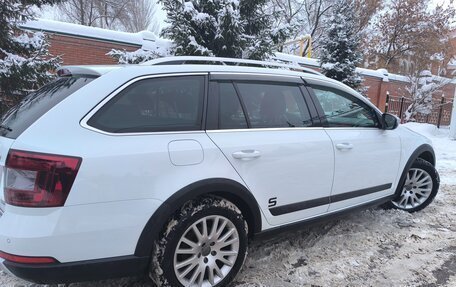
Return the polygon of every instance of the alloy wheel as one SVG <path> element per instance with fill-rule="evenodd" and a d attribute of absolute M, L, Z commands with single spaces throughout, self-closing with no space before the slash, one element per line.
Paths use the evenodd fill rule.
<path fill-rule="evenodd" d="M 412 209 L 417 207 L 424 203 L 428 199 L 432 192 L 433 187 L 433 183 L 432 178 L 429 173 L 422 169 L 416 168 L 411 168 L 408 172 L 400 197 L 392 202 L 396 207 L 406 210 Z"/>
<path fill-rule="evenodd" d="M 199 286 L 203 287 L 215 286 L 227 276 L 235 264 L 239 251 L 239 235 L 235 226 L 230 220 L 225 217 L 217 215 L 210 215 L 202 218 L 195 222 L 184 232 L 177 245 L 174 255 L 174 272 L 179 282 L 184 286 Z"/>

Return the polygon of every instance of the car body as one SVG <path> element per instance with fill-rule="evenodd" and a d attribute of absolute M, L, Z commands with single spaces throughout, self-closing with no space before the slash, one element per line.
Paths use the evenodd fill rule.
<path fill-rule="evenodd" d="M 0 249 L 4 267 L 18 277 L 41 283 L 57 283 L 146 274 L 153 255 L 153 244 L 168 225 L 171 217 L 187 202 L 200 196 L 211 195 L 227 199 L 238 207 L 247 222 L 249 236 L 270 232 L 341 213 L 355 208 L 382 204 L 396 197 L 402 188 L 408 170 L 417 157 L 435 165 L 435 156 L 429 140 L 401 126 L 387 128 L 381 112 L 365 98 L 347 86 L 317 74 L 281 69 L 227 65 L 167 64 L 165 60 L 159 64 L 99 67 L 95 66 L 65 67 L 60 70 L 63 79 L 91 79 L 73 92 L 25 124 L 19 119 L 11 121 L 21 127 L 3 131 L 0 140 L 0 164 L 3 168 L 2 188 L 14 188 L 16 177 L 12 179 L 15 166 L 7 162 L 23 152 L 47 159 L 47 155 L 62 155 L 75 172 L 65 198 L 56 206 L 20 206 L 26 196 L 5 195 L 4 201 L 0 223 Z M 137 124 L 145 118 L 159 119 L 153 126 Z M 286 112 L 286 120 L 275 114 L 274 108 L 279 106 Z M 272 99 L 275 93 L 282 93 L 283 100 Z M 141 97 L 143 91 L 150 91 L 150 98 Z M 347 110 L 333 107 L 339 101 Z M 23 114 L 35 112 L 32 103 L 30 109 Z M 225 120 L 224 109 L 230 109 Z"/>

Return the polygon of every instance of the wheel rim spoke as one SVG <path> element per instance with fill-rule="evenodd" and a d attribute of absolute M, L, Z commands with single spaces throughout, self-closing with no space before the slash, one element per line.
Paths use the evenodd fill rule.
<path fill-rule="evenodd" d="M 222 216 L 216 215 L 212 215 L 200 219 L 195 222 L 184 232 L 177 245 L 174 255 L 174 270 L 176 277 L 183 286 L 214 286 L 220 283 L 229 273 L 233 267 L 238 257 L 240 241 L 238 232 L 235 225 L 228 219 Z"/>
<path fill-rule="evenodd" d="M 218 225 L 219 225 L 220 217 L 216 217 L 213 222 L 213 223 L 210 234 L 209 233 L 209 238 L 213 239 L 216 234 Z"/>
<path fill-rule="evenodd" d="M 236 230 L 235 229 L 231 229 L 224 235 L 222 235 L 224 236 L 216 241 L 220 242 L 224 242 L 232 236 Z"/>
<path fill-rule="evenodd" d="M 233 262 L 232 262 L 228 260 L 223 257 L 219 257 L 221 258 L 217 259 L 226 265 L 232 267 L 234 265 Z"/>
<path fill-rule="evenodd" d="M 214 276 L 214 270 L 213 268 L 209 268 L 208 271 L 208 280 L 211 285 L 215 285 Z"/>
<path fill-rule="evenodd" d="M 199 230 L 197 226 L 198 225 L 193 225 L 192 228 L 194 233 L 198 240 L 198 244 L 199 243 L 203 241 L 203 236 L 201 232 Z"/>
<path fill-rule="evenodd" d="M 197 258 L 196 256 L 190 258 L 185 261 L 181 262 L 181 263 L 176 265 L 175 267 L 178 269 L 180 269 L 190 264 L 194 264 L 192 263 L 196 262 Z"/>

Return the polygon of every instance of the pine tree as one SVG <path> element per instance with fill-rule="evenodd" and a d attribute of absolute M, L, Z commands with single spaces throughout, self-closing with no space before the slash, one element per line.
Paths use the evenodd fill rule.
<path fill-rule="evenodd" d="M 33 8 L 48 4 L 55 4 L 61 0 L 6 0 L 0 2 L 0 94 L 2 101 L 2 110 L 6 108 L 4 103 L 13 103 L 26 93 L 41 86 L 52 79 L 53 75 L 50 72 L 58 66 L 60 59 L 49 55 L 47 38 L 42 32 L 36 32 L 24 31 L 19 28 L 20 24 L 34 18 Z"/>
<path fill-rule="evenodd" d="M 355 71 L 356 67 L 362 60 L 362 56 L 358 49 L 360 43 L 360 39 L 357 31 L 356 22 L 355 8 L 353 0 L 338 0 L 333 7 L 332 14 L 325 22 L 326 32 L 321 39 L 320 62 L 323 74 L 330 78 L 335 79 L 355 89 L 359 89 L 362 82 L 360 75 Z"/>
<path fill-rule="evenodd" d="M 167 22 L 171 25 L 163 30 L 162 35 L 172 40 L 175 44 L 174 51 L 175 55 L 197 55 L 227 57 L 261 59 L 271 54 L 275 43 L 278 39 L 271 29 L 272 23 L 272 16 L 261 12 L 261 8 L 266 4 L 267 0 L 193 0 L 189 1 L 175 0 L 160 0 L 167 12 Z"/>

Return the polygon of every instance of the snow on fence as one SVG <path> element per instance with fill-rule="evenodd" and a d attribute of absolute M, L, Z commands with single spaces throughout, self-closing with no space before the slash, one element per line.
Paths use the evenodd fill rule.
<path fill-rule="evenodd" d="M 450 125 L 451 118 L 453 106 L 453 101 L 449 101 L 444 97 L 439 98 L 441 99 L 435 98 L 433 99 L 432 110 L 428 114 L 421 113 L 417 113 L 413 120 L 420 123 L 427 123 L 437 125 L 438 127 L 442 126 L 446 126 Z M 405 114 L 406 110 L 412 102 L 411 99 L 404 97 L 399 97 L 387 96 L 386 103 L 385 112 L 391 113 L 397 116 L 401 119 L 401 122 L 404 122 Z"/>

